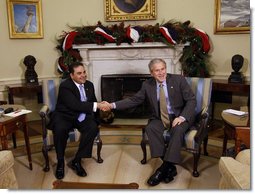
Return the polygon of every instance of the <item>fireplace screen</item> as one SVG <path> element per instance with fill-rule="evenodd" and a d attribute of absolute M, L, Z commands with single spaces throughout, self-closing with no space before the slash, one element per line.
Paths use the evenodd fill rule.
<path fill-rule="evenodd" d="M 149 74 L 113 74 L 111 75 L 102 75 L 101 78 L 101 92 L 102 100 L 104 100 L 110 102 L 114 102 L 129 97 L 133 95 L 141 88 L 142 84 L 142 82 L 151 77 Z M 118 111 L 120 110 L 114 110 L 115 118 L 148 118 L 151 112 L 149 108 L 148 103 L 146 100 L 144 103 L 136 107 L 124 110 Z"/>

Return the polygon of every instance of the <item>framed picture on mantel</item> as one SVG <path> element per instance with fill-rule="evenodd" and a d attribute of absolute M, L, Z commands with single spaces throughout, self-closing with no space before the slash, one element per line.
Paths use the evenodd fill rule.
<path fill-rule="evenodd" d="M 105 20 L 108 21 L 119 21 L 138 20 L 151 20 L 156 19 L 156 0 L 104 0 L 105 4 Z"/>
<path fill-rule="evenodd" d="M 217 34 L 230 34 L 249 33 L 250 31 L 250 0 L 232 1 L 234 0 L 215 0 L 215 18 L 214 33 Z"/>
<path fill-rule="evenodd" d="M 41 4 L 41 0 L 6 0 L 7 2 L 7 8 L 9 24 L 9 28 L 10 38 L 20 38 L 18 39 L 25 38 L 29 39 L 36 38 L 43 38 L 43 32 L 42 17 Z"/>

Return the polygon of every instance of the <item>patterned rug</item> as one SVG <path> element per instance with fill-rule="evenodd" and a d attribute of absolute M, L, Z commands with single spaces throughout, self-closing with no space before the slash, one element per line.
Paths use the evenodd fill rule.
<path fill-rule="evenodd" d="M 224 135 L 223 130 L 223 124 L 221 120 L 215 120 L 213 124 L 213 128 L 209 132 L 209 137 L 207 149 L 209 156 L 215 158 L 220 158 L 222 153 L 223 135 Z M 30 144 L 31 152 L 32 154 L 36 153 L 40 153 L 42 148 L 42 141 L 41 130 L 42 132 L 41 125 L 41 121 L 33 121 L 28 123 L 28 128 L 30 140 Z M 130 144 L 130 142 L 128 141 L 114 141 L 116 138 L 125 140 L 125 136 L 121 137 L 124 133 L 116 131 L 108 131 L 102 130 L 101 133 L 101 137 L 103 141 L 103 145 L 109 145 L 118 143 L 125 144 Z M 19 156 L 26 155 L 26 151 L 23 133 L 22 131 L 18 131 L 16 135 L 17 137 L 17 148 L 12 150 L 15 156 Z M 138 145 L 140 144 L 141 134 L 141 132 L 136 130 L 137 131 L 125 132 L 127 133 L 131 133 L 134 140 L 131 144 Z M 68 146 L 70 147 L 74 147 L 78 145 L 77 142 L 73 142 L 75 143 L 69 143 Z M 9 143 L 9 147 L 11 148 L 12 146 L 12 142 L 10 138 Z M 228 147 L 233 145 L 233 141 L 229 141 L 230 145 Z M 203 151 L 202 149 L 201 154 L 203 155 Z"/>
<path fill-rule="evenodd" d="M 90 176 L 83 178 L 78 178 L 74 172 L 68 168 L 66 168 L 66 176 L 65 181 L 86 182 L 100 182 L 105 183 L 109 182 L 116 183 L 124 183 L 137 182 L 139 185 L 139 189 L 206 189 L 217 189 L 219 182 L 218 160 L 221 156 L 222 150 L 222 129 L 218 129 L 210 132 L 207 150 L 210 156 L 204 156 L 202 149 L 201 157 L 199 161 L 198 169 L 200 173 L 200 177 L 196 178 L 191 175 L 193 166 L 193 159 L 192 155 L 184 151 L 182 152 L 183 164 L 177 166 L 178 175 L 175 179 L 175 181 L 169 184 L 161 184 L 155 187 L 149 187 L 146 184 L 146 180 L 159 164 L 157 159 L 150 159 L 150 153 L 148 149 L 148 164 L 144 165 L 139 164 L 142 158 L 142 152 L 139 144 L 134 145 L 120 144 L 110 144 L 105 141 L 102 150 L 102 157 L 104 161 L 103 165 L 96 163 L 94 158 L 84 160 L 86 169 Z M 42 138 L 40 132 L 40 123 L 36 122 L 30 126 L 30 146 L 32 155 L 33 167 L 33 171 L 29 171 L 28 166 L 27 155 L 22 132 L 17 135 L 17 148 L 12 150 L 15 157 L 15 171 L 19 183 L 20 189 L 52 189 L 52 183 L 55 179 L 54 173 L 56 166 L 56 158 L 55 150 L 49 151 L 50 163 L 51 168 L 49 172 L 43 172 L 42 169 L 44 165 L 44 159 L 41 152 L 42 148 Z M 77 148 L 78 142 L 68 144 L 66 155 L 67 162 L 71 160 L 74 152 Z M 114 167 L 114 170 L 105 172 L 105 170 L 113 168 Z M 30 177 L 30 179 L 24 179 L 24 176 Z M 132 174 L 130 176 L 126 176 L 128 172 Z M 94 147 L 94 154 L 96 153 L 95 146 Z M 119 159 L 115 158 L 117 153 Z M 136 134 L 140 135 L 139 130 Z"/>
<path fill-rule="evenodd" d="M 201 156 L 198 167 L 200 175 L 199 177 L 192 177 L 193 159 L 193 155 L 183 151 L 182 154 L 182 160 L 181 164 L 176 166 L 178 174 L 173 181 L 167 184 L 166 183 L 162 183 L 154 187 L 149 187 L 146 182 L 151 175 L 161 164 L 161 159 L 151 159 L 148 150 L 148 163 L 142 166 L 140 162 L 142 155 L 142 153 L 139 145 L 104 145 L 102 151 L 102 157 L 105 161 L 99 165 L 95 160 L 94 157 L 90 159 L 83 159 L 82 164 L 89 176 L 85 177 L 78 177 L 71 169 L 66 166 L 65 171 L 65 176 L 64 181 L 77 182 L 115 183 L 128 183 L 135 182 L 139 184 L 139 189 L 146 190 L 150 189 L 163 190 L 183 190 L 192 189 L 196 190 L 200 189 L 217 189 L 219 184 L 219 179 L 220 177 L 218 167 L 218 159 L 213 157 Z M 44 164 L 44 160 L 41 153 L 36 153 L 32 154 L 33 166 L 33 170 L 31 171 L 27 168 L 28 162 L 26 156 L 16 156 L 14 168 L 20 189 L 52 189 L 52 184 L 56 179 L 54 175 L 56 164 L 56 158 L 55 151 L 53 150 L 49 152 L 50 164 L 50 172 L 43 172 L 42 168 Z M 71 160 L 76 149 L 76 147 L 68 147 L 66 151 L 66 164 Z M 94 145 L 93 152 L 93 157 L 96 153 L 96 148 Z M 23 178 L 25 177 L 30 177 L 29 179 Z"/>
<path fill-rule="evenodd" d="M 224 125 L 222 120 L 217 120 L 215 119 L 211 125 L 212 125 L 212 127 L 208 134 L 210 138 L 218 138 L 223 139 L 224 134 L 223 129 Z M 41 120 L 36 120 L 34 121 L 29 121 L 28 125 L 28 129 L 29 135 L 30 137 L 34 136 L 38 136 L 42 134 Z M 20 130 L 17 134 L 17 139 L 22 138 L 23 138 L 23 135 L 21 131 Z"/>
<path fill-rule="evenodd" d="M 215 158 L 220 158 L 222 153 L 222 142 L 215 140 L 213 140 L 209 139 L 209 143 L 207 147 L 208 155 L 209 156 Z M 36 137 L 38 138 L 34 139 L 35 143 L 31 143 L 30 147 L 31 151 L 32 154 L 39 153 L 41 153 L 42 148 L 42 144 L 41 142 L 37 142 L 42 138 L 40 137 Z M 16 148 L 10 148 L 12 151 L 15 157 L 27 155 L 26 148 L 24 145 L 21 145 Z M 78 143 L 76 142 L 72 142 L 74 143 L 68 143 L 68 147 L 72 148 L 73 147 L 77 147 Z M 201 155 L 204 155 L 204 153 L 202 149 Z M 211 141 L 214 145 L 212 145 L 210 143 Z M 109 145 L 108 143 L 107 145 Z M 142 158 L 142 155 L 141 156 Z"/>

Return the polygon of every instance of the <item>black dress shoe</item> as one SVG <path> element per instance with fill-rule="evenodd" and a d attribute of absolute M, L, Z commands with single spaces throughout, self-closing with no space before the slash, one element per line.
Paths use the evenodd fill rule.
<path fill-rule="evenodd" d="M 175 166 L 173 164 L 173 166 L 169 168 L 164 179 L 164 182 L 167 183 L 168 183 L 174 180 L 174 176 L 178 175 L 177 174 L 177 171 Z"/>
<path fill-rule="evenodd" d="M 57 164 L 55 176 L 57 179 L 63 179 L 64 177 L 64 162 L 58 162 Z"/>
<path fill-rule="evenodd" d="M 159 184 L 163 179 L 164 181 L 164 179 L 166 175 L 167 174 L 161 171 L 162 170 L 157 169 L 155 173 L 148 179 L 147 183 L 151 186 L 155 186 Z"/>
<path fill-rule="evenodd" d="M 79 176 L 83 177 L 87 176 L 87 174 L 83 167 L 82 168 L 81 162 L 76 162 L 78 161 L 73 160 L 69 166 L 71 168 L 77 172 L 75 173 Z"/>

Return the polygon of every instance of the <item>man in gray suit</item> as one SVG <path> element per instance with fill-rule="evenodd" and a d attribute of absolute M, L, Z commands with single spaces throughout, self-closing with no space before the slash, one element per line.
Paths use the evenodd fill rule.
<path fill-rule="evenodd" d="M 141 88 L 134 96 L 109 104 L 109 107 L 113 109 L 123 110 L 129 108 L 134 107 L 144 102 L 145 98 L 149 102 L 152 114 L 145 129 L 146 134 L 147 134 L 152 157 L 159 157 L 163 160 L 162 164 L 148 180 L 147 183 L 153 187 L 163 181 L 167 183 L 173 180 L 177 173 L 175 165 L 181 161 L 181 146 L 182 148 L 185 133 L 189 127 L 193 124 L 195 117 L 195 113 L 196 101 L 195 96 L 185 78 L 181 75 L 167 74 L 166 67 L 166 62 L 162 59 L 157 59 L 157 58 L 150 61 L 149 68 L 152 78 L 144 81 Z M 162 117 L 160 105 L 162 101 L 160 101 L 160 86 L 164 90 L 163 94 L 164 98 L 163 102 L 167 108 L 167 116 L 168 121 L 167 125 Z M 165 146 L 163 134 L 165 130 L 170 130 L 170 140 L 168 145 L 166 148 Z"/>

